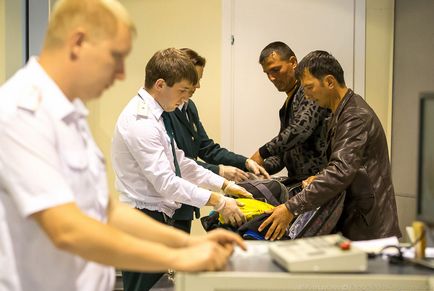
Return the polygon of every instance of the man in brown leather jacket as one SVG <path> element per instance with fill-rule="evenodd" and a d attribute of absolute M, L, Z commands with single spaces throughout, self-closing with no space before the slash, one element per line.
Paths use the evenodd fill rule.
<path fill-rule="evenodd" d="M 266 238 L 272 240 L 281 238 L 294 216 L 319 207 L 340 193 L 346 191 L 343 213 L 336 227 L 338 231 L 351 240 L 360 240 L 373 239 L 392 236 L 400 236 L 394 190 L 392 183 L 387 143 L 384 131 L 378 118 L 370 106 L 358 95 L 346 87 L 342 68 L 336 59 L 326 51 L 315 51 L 310 53 L 301 61 L 296 69 L 296 76 L 301 82 L 307 98 L 314 100 L 322 107 L 332 109 L 332 117 L 328 127 L 328 147 L 327 151 L 328 165 L 316 175 L 310 177 L 303 182 L 304 188 L 301 192 L 273 210 L 271 216 L 260 226 L 259 231 L 270 225 Z"/>

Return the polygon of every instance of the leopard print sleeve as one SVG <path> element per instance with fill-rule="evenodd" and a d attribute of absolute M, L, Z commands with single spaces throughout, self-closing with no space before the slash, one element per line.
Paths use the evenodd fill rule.
<path fill-rule="evenodd" d="M 285 166 L 281 156 L 272 156 L 264 160 L 264 165 L 263 165 L 267 172 L 271 175 L 275 174 L 282 170 Z"/>
<path fill-rule="evenodd" d="M 306 99 L 303 90 L 301 87 L 295 95 L 291 108 L 291 112 L 287 127 L 282 130 L 279 134 L 265 145 L 266 148 L 271 156 L 280 155 L 305 142 L 310 137 L 321 122 L 328 114 L 326 110 L 321 108 L 313 101 Z"/>

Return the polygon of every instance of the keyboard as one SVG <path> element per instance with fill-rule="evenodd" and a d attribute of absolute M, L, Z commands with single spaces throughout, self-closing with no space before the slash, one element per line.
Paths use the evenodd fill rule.
<path fill-rule="evenodd" d="M 434 259 L 432 258 L 419 259 L 413 258 L 407 258 L 407 260 L 416 265 L 420 266 L 434 270 Z"/>
<path fill-rule="evenodd" d="M 323 236 L 304 238 L 293 240 L 274 242 L 269 244 L 269 254 L 276 263 L 290 272 L 363 272 L 367 270 L 367 254 L 351 245 L 351 241 L 340 235 L 336 234 Z"/>

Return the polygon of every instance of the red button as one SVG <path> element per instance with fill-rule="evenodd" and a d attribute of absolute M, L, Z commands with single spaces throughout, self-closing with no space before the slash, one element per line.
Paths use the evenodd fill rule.
<path fill-rule="evenodd" d="M 350 246 L 350 242 L 348 241 L 344 241 L 346 242 L 341 242 L 339 245 L 339 246 L 341 250 L 349 250 L 351 245 Z"/>

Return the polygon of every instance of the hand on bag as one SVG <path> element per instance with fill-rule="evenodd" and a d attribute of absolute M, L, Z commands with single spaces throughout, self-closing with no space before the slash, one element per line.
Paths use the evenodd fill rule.
<path fill-rule="evenodd" d="M 305 188 L 310 184 L 316 179 L 316 176 L 311 176 L 306 179 L 302 181 L 302 187 Z"/>
<path fill-rule="evenodd" d="M 239 198 L 249 198 L 249 199 L 253 198 L 253 195 L 247 191 L 247 190 L 240 186 L 235 184 L 233 181 L 228 181 L 226 186 L 223 190 L 225 194 Z"/>
<path fill-rule="evenodd" d="M 232 226 L 237 227 L 241 225 L 246 222 L 246 218 L 245 216 L 241 211 L 239 207 L 245 206 L 244 205 L 244 204 L 234 199 L 229 197 L 221 196 L 219 203 L 215 206 L 214 205 L 214 210 L 218 212 L 222 215 L 223 219 L 226 223 L 230 223 Z"/>
<path fill-rule="evenodd" d="M 256 175 L 266 179 L 270 179 L 270 176 L 266 170 L 256 162 L 255 161 L 251 159 L 247 159 L 245 165 L 248 170 Z"/>
<path fill-rule="evenodd" d="M 240 182 L 249 179 L 249 174 L 240 169 L 235 167 L 222 165 L 219 165 L 219 175 L 229 180 L 232 180 L 236 182 Z"/>
<path fill-rule="evenodd" d="M 288 227 L 294 216 L 290 213 L 285 204 L 281 204 L 275 208 L 265 212 L 272 214 L 259 226 L 258 230 L 261 231 L 269 225 L 270 226 L 265 236 L 265 239 L 273 241 L 277 239 L 281 239 L 285 233 Z"/>

